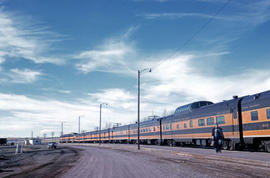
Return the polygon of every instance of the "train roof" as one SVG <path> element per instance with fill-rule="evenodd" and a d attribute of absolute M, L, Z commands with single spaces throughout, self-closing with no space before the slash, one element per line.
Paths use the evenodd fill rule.
<path fill-rule="evenodd" d="M 122 125 L 124 126 L 113 127 L 112 130 L 117 131 L 127 130 L 129 126 L 130 125 Z"/>
<path fill-rule="evenodd" d="M 164 123 L 169 122 L 173 120 L 187 120 L 193 118 L 197 118 L 210 116 L 214 115 L 223 114 L 230 112 L 232 112 L 232 109 L 235 108 L 236 105 L 238 100 L 236 99 L 233 99 L 224 101 L 218 103 L 205 105 L 200 107 L 191 109 L 189 112 L 183 112 L 168 116 L 162 118 Z M 192 103 L 188 106 L 190 106 L 194 103 Z M 195 103 L 197 103 L 196 101 Z"/>
<path fill-rule="evenodd" d="M 158 125 L 159 124 L 159 120 L 160 119 L 156 118 L 154 119 L 153 119 L 141 122 L 140 125 L 141 127 L 145 127 L 154 125 Z"/>
<path fill-rule="evenodd" d="M 59 137 L 71 137 L 77 134 L 75 133 L 71 133 L 67 134 L 63 134 L 62 136 Z"/>
<path fill-rule="evenodd" d="M 198 101 L 196 102 L 195 102 L 181 106 L 176 109 L 174 114 L 182 114 L 191 112 L 195 109 L 201 108 L 201 107 L 213 104 L 213 102 L 207 101 Z"/>
<path fill-rule="evenodd" d="M 243 111 L 257 109 L 263 107 L 269 107 L 270 105 L 270 90 L 263 92 L 252 95 L 245 96 L 242 101 L 242 109 Z"/>

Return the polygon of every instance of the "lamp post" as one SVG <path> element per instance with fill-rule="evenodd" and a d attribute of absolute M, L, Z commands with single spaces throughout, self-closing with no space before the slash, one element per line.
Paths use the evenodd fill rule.
<path fill-rule="evenodd" d="M 80 142 L 80 131 L 81 133 L 80 128 L 80 120 L 82 116 L 83 118 L 83 115 L 79 115 L 78 120 L 78 134 L 79 138 L 78 136 L 79 140 L 79 144 Z"/>
<path fill-rule="evenodd" d="M 102 105 L 106 105 L 106 106 L 109 104 L 105 103 L 101 103 L 100 106 L 100 118 L 99 131 L 99 145 L 101 145 L 101 115 Z"/>
<path fill-rule="evenodd" d="M 78 118 L 78 134 L 80 134 L 80 115 Z"/>
<path fill-rule="evenodd" d="M 137 135 L 138 137 L 137 142 L 138 146 L 138 150 L 140 150 L 140 77 L 143 72 L 151 72 L 151 68 L 144 68 L 146 69 L 138 70 L 138 118 L 137 125 L 138 131 Z"/>

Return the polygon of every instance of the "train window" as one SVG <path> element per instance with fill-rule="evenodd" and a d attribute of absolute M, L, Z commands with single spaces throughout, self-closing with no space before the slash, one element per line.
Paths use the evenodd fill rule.
<path fill-rule="evenodd" d="M 258 120 L 258 112 L 257 111 L 253 111 L 252 113 L 251 111 L 251 120 Z"/>
<path fill-rule="evenodd" d="M 169 125 L 166 125 L 166 130 L 169 130 Z"/>
<path fill-rule="evenodd" d="M 151 132 L 151 128 L 149 128 L 149 132 Z"/>
<path fill-rule="evenodd" d="M 179 123 L 178 125 L 177 123 L 177 129 L 181 128 L 180 127 Z"/>
<path fill-rule="evenodd" d="M 270 109 L 268 109 L 266 110 L 267 114 L 267 119 L 270 119 Z"/>
<path fill-rule="evenodd" d="M 208 118 L 207 119 L 207 125 L 214 125 L 214 118 L 212 117 Z"/>
<path fill-rule="evenodd" d="M 184 124 L 184 128 L 187 128 L 187 126 L 185 122 Z"/>
<path fill-rule="evenodd" d="M 153 131 L 155 132 L 155 127 L 153 127 Z"/>
<path fill-rule="evenodd" d="M 237 112 L 238 111 L 234 110 L 233 115 L 234 119 L 238 118 L 237 117 Z"/>
<path fill-rule="evenodd" d="M 193 126 L 193 122 L 194 121 L 190 120 L 190 125 L 191 129 Z"/>
<path fill-rule="evenodd" d="M 216 123 L 219 124 L 225 124 L 225 120 L 224 116 L 219 116 L 217 117 L 216 118 Z"/>
<path fill-rule="evenodd" d="M 198 121 L 198 125 L 201 126 L 205 126 L 205 120 L 203 119 L 199 119 Z"/>

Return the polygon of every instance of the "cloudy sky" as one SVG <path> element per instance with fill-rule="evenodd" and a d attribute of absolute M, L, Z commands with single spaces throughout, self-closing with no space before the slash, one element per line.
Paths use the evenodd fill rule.
<path fill-rule="evenodd" d="M 178 106 L 200 100 L 207 100 L 215 102 L 231 99 L 233 95 L 242 96 L 264 91 L 270 89 L 270 32 L 270 0 L 243 0 L 239 1 L 223 0 L 121 0 L 110 1 L 94 0 L 89 1 L 85 0 L 78 1 L 70 0 L 0 0 L 0 137 L 22 137 L 31 136 L 31 131 L 37 136 L 49 135 L 53 131 L 56 135 L 60 135 L 62 121 L 64 125 L 64 133 L 78 132 L 78 117 L 81 116 L 81 130 L 91 131 L 99 124 L 99 103 L 108 103 L 107 107 L 102 109 L 103 127 L 116 123 L 128 124 L 137 121 L 137 71 L 146 68 L 152 68 L 152 73 L 144 72 L 141 77 L 141 117 L 169 114 Z"/>

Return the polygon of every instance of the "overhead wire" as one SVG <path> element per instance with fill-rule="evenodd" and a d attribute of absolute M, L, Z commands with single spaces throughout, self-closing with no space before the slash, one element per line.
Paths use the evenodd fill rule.
<path fill-rule="evenodd" d="M 170 55 L 165 58 L 162 59 L 158 64 L 153 67 L 150 68 L 152 69 L 157 68 L 157 67 L 166 62 L 169 58 L 172 58 L 178 55 L 177 54 L 182 51 L 180 50 L 184 50 L 182 49 L 187 46 L 194 38 L 210 24 L 220 13 L 224 10 L 227 5 L 228 7 L 228 5 L 231 0 L 227 0 L 216 12 L 215 14 L 211 16 L 211 18 L 207 19 L 209 20 L 205 22 L 197 31 L 193 33 L 191 37 L 185 41 L 181 47 L 177 48 L 176 49 L 177 52 L 173 53 L 175 54 Z"/>

